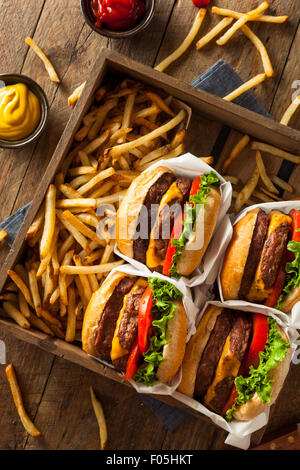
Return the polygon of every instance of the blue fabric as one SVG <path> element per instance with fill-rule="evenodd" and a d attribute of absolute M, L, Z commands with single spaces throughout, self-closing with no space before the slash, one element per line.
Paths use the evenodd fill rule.
<path fill-rule="evenodd" d="M 224 97 L 238 87 L 243 83 L 241 79 L 231 67 L 224 60 L 219 60 L 208 70 L 191 83 L 195 87 L 213 94 L 220 97 Z M 144 402 L 160 420 L 166 427 L 170 431 L 174 431 L 179 425 L 183 421 L 192 415 L 180 409 L 165 404 L 146 394 L 140 394 L 141 397 Z M 1 228 L 6 230 L 10 233 L 6 240 L 11 246 L 17 234 L 31 203 L 29 203 L 0 224 Z M 271 117 L 264 109 L 251 92 L 248 91 L 234 101 L 239 105 L 263 115 L 267 117 Z M 216 159 L 221 152 L 223 146 L 230 131 L 230 128 L 224 126 L 211 153 Z M 283 172 L 280 177 L 284 177 Z"/>

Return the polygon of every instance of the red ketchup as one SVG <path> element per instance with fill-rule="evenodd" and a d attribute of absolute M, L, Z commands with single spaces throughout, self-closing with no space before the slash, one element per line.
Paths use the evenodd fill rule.
<path fill-rule="evenodd" d="M 136 25 L 142 19 L 146 12 L 146 6 L 144 0 L 90 0 L 92 12 L 96 20 L 95 26 L 100 27 L 98 28 L 104 27 L 111 30 L 124 31 Z"/>
<path fill-rule="evenodd" d="M 199 8 L 207 6 L 210 4 L 210 0 L 192 0 L 195 6 L 199 7 Z"/>

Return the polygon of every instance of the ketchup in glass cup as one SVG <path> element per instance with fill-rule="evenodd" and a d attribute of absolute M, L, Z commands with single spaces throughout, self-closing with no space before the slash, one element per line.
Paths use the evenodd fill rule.
<path fill-rule="evenodd" d="M 146 13 L 146 6 L 144 0 L 90 0 L 92 13 L 96 21 L 95 26 L 101 28 L 102 26 L 108 29 L 118 31 L 123 31 L 129 29 L 139 23 Z"/>

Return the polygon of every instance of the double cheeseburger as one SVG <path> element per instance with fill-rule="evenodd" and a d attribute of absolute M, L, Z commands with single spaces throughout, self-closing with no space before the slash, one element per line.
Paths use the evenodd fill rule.
<path fill-rule="evenodd" d="M 85 313 L 82 332 L 82 346 L 87 353 L 112 363 L 117 370 L 125 373 L 125 380 L 133 379 L 137 382 L 152 386 L 156 381 L 168 382 L 174 377 L 181 366 L 185 351 L 187 335 L 187 326 L 186 313 L 181 299 L 183 294 L 171 283 L 154 277 L 148 279 L 132 276 L 122 272 L 116 272 L 105 280 L 99 289 L 93 294 Z"/>
<path fill-rule="evenodd" d="M 182 380 L 179 387 L 179 391 L 202 402 L 206 407 L 229 420 L 235 419 L 241 421 L 248 421 L 266 410 L 276 399 L 282 386 L 288 371 L 292 351 L 285 333 L 278 327 L 277 323 L 273 318 L 257 313 L 252 314 L 210 305 L 205 312 L 194 335 L 187 346 L 182 371 Z"/>
<path fill-rule="evenodd" d="M 263 303 L 270 307 L 278 309 L 289 313 L 293 307 L 300 299 L 300 211 L 292 210 L 288 215 L 277 210 L 273 210 L 268 215 L 260 207 L 248 212 L 234 227 L 233 236 L 225 256 L 221 274 L 221 284 L 224 300 L 239 299 L 257 303 Z"/>
<path fill-rule="evenodd" d="M 145 171 L 133 181 L 118 210 L 116 228 L 117 245 L 121 253 L 146 265 L 151 270 L 176 278 L 190 275 L 199 265 L 210 241 L 216 224 L 220 207 L 220 194 L 219 190 L 220 182 L 216 174 L 212 170 L 209 174 L 196 177 L 193 181 L 184 177 L 177 177 L 173 171 L 165 167 L 158 167 Z M 204 213 L 200 209 L 204 209 Z"/>

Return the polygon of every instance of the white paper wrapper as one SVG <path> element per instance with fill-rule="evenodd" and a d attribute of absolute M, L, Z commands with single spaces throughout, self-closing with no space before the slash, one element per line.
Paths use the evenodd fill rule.
<path fill-rule="evenodd" d="M 233 226 L 248 212 L 258 207 L 268 213 L 273 210 L 279 210 L 287 214 L 293 209 L 300 210 L 300 201 L 281 201 L 283 202 L 267 203 L 259 204 L 251 206 L 239 213 L 233 221 Z M 291 314 L 284 314 L 283 312 L 273 309 L 271 310 L 287 324 L 295 328 L 300 329 L 300 301 L 293 308 Z M 225 249 L 221 258 L 220 256 L 219 272 L 218 275 L 218 285 L 221 301 L 225 301 L 224 300 L 220 278 L 220 275 L 223 263 L 225 253 Z M 228 239 L 229 234 L 232 229 L 229 224 L 225 229 L 224 236 Z M 226 301 L 230 305 L 235 305 L 235 301 Z M 251 305 L 247 302 L 238 301 L 240 304 Z M 216 233 L 217 238 L 220 234 Z M 228 242 L 229 244 L 230 238 Z M 258 304 L 251 304 L 256 305 Z"/>
<path fill-rule="evenodd" d="M 194 304 L 191 291 L 182 280 L 177 281 L 169 278 L 158 273 L 149 273 L 148 269 L 138 270 L 134 266 L 127 264 L 113 269 L 107 277 L 109 278 L 114 272 L 119 271 L 136 276 L 149 278 L 149 274 L 152 277 L 157 277 L 172 283 L 177 289 L 181 291 L 183 295 L 182 300 L 187 316 L 187 343 L 196 330 L 196 319 L 199 313 L 199 308 Z M 158 382 L 151 387 L 130 380 L 131 385 L 140 393 L 170 395 L 176 390 L 181 380 L 181 367 L 180 369 L 172 381 L 167 384 Z"/>
<path fill-rule="evenodd" d="M 202 414 L 208 417 L 217 425 L 229 433 L 225 443 L 244 449 L 248 448 L 250 444 L 251 434 L 267 424 L 269 415 L 269 409 L 252 420 L 245 422 L 234 421 L 229 423 L 222 417 L 213 412 L 197 401 L 178 392 L 174 392 L 173 395 L 176 399 Z M 285 332 L 293 349 L 296 350 L 297 346 L 296 341 L 299 336 L 299 334 L 295 328 L 284 323 L 278 314 L 278 312 L 260 305 L 255 305 L 244 302 L 235 302 L 235 304 L 230 304 L 230 308 L 234 310 L 239 310 L 249 312 L 257 312 L 274 318 Z M 208 305 L 214 305 L 220 307 L 229 307 L 229 302 L 208 301 L 199 316 L 199 321 L 204 313 Z"/>
<path fill-rule="evenodd" d="M 211 167 L 203 162 L 192 154 L 188 153 L 179 157 L 172 159 L 158 162 L 145 171 L 152 169 L 158 166 L 165 166 L 172 170 L 178 175 L 192 179 L 197 176 L 207 174 L 212 170 L 216 173 L 221 182 L 220 190 L 221 196 L 221 202 L 219 214 L 214 234 L 216 233 L 221 225 L 231 204 L 232 192 L 232 188 L 230 183 L 225 181 L 223 177 L 219 174 Z M 183 277 L 181 278 L 187 286 L 192 287 L 202 284 L 209 278 L 214 280 L 217 274 L 217 261 L 224 253 L 229 240 L 220 236 L 215 240 L 213 235 L 211 242 L 199 267 L 189 278 Z M 141 271 L 146 269 L 149 274 L 152 273 L 145 265 L 137 261 L 122 254 L 116 245 L 114 250 L 116 254 Z"/>

